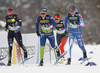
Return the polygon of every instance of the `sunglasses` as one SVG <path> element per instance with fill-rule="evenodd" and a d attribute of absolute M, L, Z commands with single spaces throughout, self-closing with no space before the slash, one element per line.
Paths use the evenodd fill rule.
<path fill-rule="evenodd" d="M 58 20 L 58 18 L 55 18 L 55 20 Z"/>
<path fill-rule="evenodd" d="M 41 15 L 45 15 L 47 13 L 40 13 Z"/>
<path fill-rule="evenodd" d="M 72 13 L 73 11 L 74 13 L 73 9 L 72 11 L 68 11 Z"/>

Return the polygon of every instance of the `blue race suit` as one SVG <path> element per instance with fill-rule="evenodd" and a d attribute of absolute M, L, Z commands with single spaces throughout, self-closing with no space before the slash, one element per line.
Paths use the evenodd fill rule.
<path fill-rule="evenodd" d="M 51 47 L 56 49 L 55 46 L 56 48 L 55 44 L 55 40 L 53 30 L 52 31 L 53 26 L 57 26 L 56 22 L 52 19 L 54 18 L 49 15 L 46 15 L 45 19 L 41 19 L 43 18 L 40 16 L 37 18 L 36 23 L 36 32 L 40 31 L 39 30 L 39 25 L 41 25 L 41 30 L 40 41 L 41 49 L 40 54 L 40 58 L 43 59 L 45 46 L 46 40 L 47 39 L 48 39 L 51 45 Z"/>
<path fill-rule="evenodd" d="M 65 28 L 67 28 L 67 23 L 69 19 L 69 23 L 70 23 L 70 28 L 69 28 L 69 52 L 68 53 L 69 53 L 69 58 L 71 58 L 71 50 L 74 42 L 74 39 L 76 36 L 77 42 L 78 42 L 78 46 L 80 47 L 83 52 L 86 52 L 83 44 L 83 36 L 82 36 L 82 30 L 81 30 L 81 26 L 85 26 L 83 19 L 80 13 L 76 12 L 75 15 L 72 16 L 70 13 L 65 17 Z M 78 24 L 76 22 L 78 22 Z M 79 25 L 78 25 L 79 24 Z"/>

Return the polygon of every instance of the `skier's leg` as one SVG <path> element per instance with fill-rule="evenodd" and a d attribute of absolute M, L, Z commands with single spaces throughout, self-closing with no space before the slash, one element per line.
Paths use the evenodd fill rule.
<path fill-rule="evenodd" d="M 51 45 L 51 47 L 55 49 L 57 53 L 57 57 L 61 56 L 60 55 L 59 49 L 58 48 L 55 44 L 55 40 L 54 33 L 52 31 L 48 37 L 48 39 Z"/>
<path fill-rule="evenodd" d="M 74 41 L 75 36 L 73 35 L 75 34 L 70 31 L 69 32 L 69 45 L 68 56 L 68 60 L 66 65 L 70 65 L 71 63 L 71 52 Z"/>
<path fill-rule="evenodd" d="M 71 58 L 71 51 L 73 46 L 74 40 L 74 36 L 71 36 L 70 34 L 69 39 L 69 45 L 68 56 L 69 54 L 68 58 Z"/>
<path fill-rule="evenodd" d="M 27 59 L 27 51 L 25 47 L 22 42 L 22 36 L 20 32 L 16 33 L 15 34 L 15 38 L 19 45 L 23 50 L 24 52 L 24 59 Z"/>
<path fill-rule="evenodd" d="M 43 66 L 43 61 L 44 55 L 45 45 L 46 39 L 46 35 L 42 34 L 40 36 L 40 43 L 41 47 L 40 52 L 40 65 Z"/>
<path fill-rule="evenodd" d="M 60 45 L 61 39 L 61 35 L 57 33 L 56 38 L 58 47 Z"/>
<path fill-rule="evenodd" d="M 15 38 L 21 48 L 25 51 L 26 51 L 26 49 L 24 45 L 23 44 L 22 36 L 20 32 L 16 33 L 15 34 Z"/>
<path fill-rule="evenodd" d="M 63 33 L 62 35 L 61 44 L 60 42 L 61 46 L 60 44 L 61 56 L 64 52 L 64 47 L 66 43 L 67 39 L 67 35 L 66 37 Z"/>
<path fill-rule="evenodd" d="M 83 52 L 83 58 L 87 58 L 86 51 L 83 43 L 83 39 L 82 32 L 79 33 L 81 34 L 77 33 L 76 37 L 78 44 L 78 45 Z"/>
<path fill-rule="evenodd" d="M 56 37 L 57 41 L 57 44 L 60 49 L 58 49 L 58 57 L 60 55 L 61 47 L 60 48 L 61 43 L 60 45 L 61 39 L 61 35 L 57 33 Z"/>
<path fill-rule="evenodd" d="M 13 38 L 14 38 L 12 33 L 10 32 L 8 32 L 8 46 L 9 44 L 8 53 L 8 63 L 9 67 L 11 64 L 12 52 L 13 42 Z"/>

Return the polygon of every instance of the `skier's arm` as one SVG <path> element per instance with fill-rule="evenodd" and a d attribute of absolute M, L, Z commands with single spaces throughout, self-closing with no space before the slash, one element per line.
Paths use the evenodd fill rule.
<path fill-rule="evenodd" d="M 5 30 L 7 31 L 8 30 L 8 26 L 7 19 L 5 16 L 6 20 Z"/>
<path fill-rule="evenodd" d="M 78 15 L 80 26 L 84 26 L 83 27 L 85 26 L 84 21 L 81 14 L 78 14 Z"/>
<path fill-rule="evenodd" d="M 17 26 L 22 26 L 22 22 L 18 15 L 16 15 Z M 15 22 L 15 24 L 16 24 L 16 23 Z"/>
<path fill-rule="evenodd" d="M 36 30 L 37 36 L 40 36 L 39 29 L 39 18 L 37 18 L 36 21 Z"/>
<path fill-rule="evenodd" d="M 64 22 L 65 28 L 66 29 L 67 29 L 67 25 L 68 19 L 68 14 L 65 18 L 65 24 Z"/>
<path fill-rule="evenodd" d="M 39 30 L 39 18 L 37 18 L 36 21 L 36 32 L 40 31 Z"/>
<path fill-rule="evenodd" d="M 56 26 L 57 26 L 56 22 L 54 21 L 53 17 L 49 16 L 51 20 L 51 25 Z"/>

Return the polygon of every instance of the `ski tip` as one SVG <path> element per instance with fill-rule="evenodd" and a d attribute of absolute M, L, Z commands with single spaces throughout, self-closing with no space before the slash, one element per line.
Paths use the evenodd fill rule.
<path fill-rule="evenodd" d="M 93 54 L 93 51 L 90 51 L 89 54 Z"/>
<path fill-rule="evenodd" d="M 96 66 L 97 64 L 93 62 L 89 62 L 84 66 Z"/>
<path fill-rule="evenodd" d="M 82 61 L 84 59 L 82 57 L 78 59 L 78 61 Z"/>
<path fill-rule="evenodd" d="M 0 62 L 0 66 L 5 66 L 7 64 L 1 63 Z"/>

